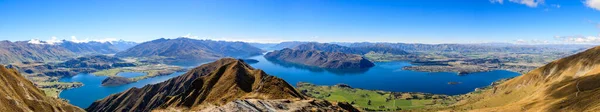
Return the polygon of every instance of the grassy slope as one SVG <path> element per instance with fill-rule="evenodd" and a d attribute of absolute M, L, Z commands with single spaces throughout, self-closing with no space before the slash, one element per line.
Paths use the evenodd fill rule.
<path fill-rule="evenodd" d="M 314 98 L 327 100 L 331 101 L 342 102 L 349 102 L 354 105 L 360 108 L 367 110 L 397 110 L 401 109 L 404 110 L 409 109 L 422 108 L 426 106 L 431 107 L 445 106 L 454 102 L 451 97 L 443 95 L 438 95 L 418 93 L 405 93 L 393 92 L 370 90 L 359 89 L 337 86 L 318 86 L 306 83 L 298 83 L 298 89 L 309 96 Z M 368 104 L 369 100 L 372 101 L 370 105 Z"/>
<path fill-rule="evenodd" d="M 600 68 L 596 66 L 600 63 L 600 47 L 596 47 L 581 53 L 561 59 L 555 61 L 521 76 L 517 77 L 506 82 L 483 91 L 479 94 L 470 94 L 468 99 L 462 101 L 451 107 L 446 108 L 445 110 L 466 111 L 466 110 L 477 111 L 574 111 L 578 112 L 583 111 L 600 111 L 600 95 Z"/>

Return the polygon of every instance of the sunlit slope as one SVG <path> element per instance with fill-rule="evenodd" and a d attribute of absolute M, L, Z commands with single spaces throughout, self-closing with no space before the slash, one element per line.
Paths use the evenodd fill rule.
<path fill-rule="evenodd" d="M 43 91 L 39 89 L 31 82 L 19 74 L 17 70 L 13 69 L 8 69 L 1 65 L 0 66 L 0 112 L 42 112 L 46 111 L 63 112 L 83 112 L 83 110 L 58 99 L 46 96 Z"/>
<path fill-rule="evenodd" d="M 450 107 L 450 110 L 488 111 L 578 111 L 600 111 L 600 82 L 600 55 L 600 47 L 595 47 L 580 53 L 564 58 L 552 62 L 523 75 L 507 81 L 503 83 L 485 90 L 479 94 L 473 94 L 467 95 L 468 98 L 456 104 L 455 107 Z"/>

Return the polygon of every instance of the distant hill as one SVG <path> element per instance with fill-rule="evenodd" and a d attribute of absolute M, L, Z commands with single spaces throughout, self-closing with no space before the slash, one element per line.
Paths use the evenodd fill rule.
<path fill-rule="evenodd" d="M 153 57 L 157 56 L 175 58 L 179 60 L 214 60 L 225 57 L 244 57 L 262 54 L 262 50 L 243 42 L 214 41 L 212 40 L 199 40 L 187 38 L 167 39 L 162 38 L 160 39 L 154 40 L 142 43 L 135 46 L 122 52 L 118 52 L 115 56 L 120 57 Z"/>
<path fill-rule="evenodd" d="M 91 56 L 88 56 L 80 57 L 56 64 L 57 67 L 76 68 L 86 68 L 103 69 L 107 69 L 119 67 L 125 67 L 136 66 L 132 63 L 128 63 L 123 60 L 120 59 L 115 57 L 103 55 L 95 55 Z"/>
<path fill-rule="evenodd" d="M 34 39 L 27 41 L 18 41 L 14 42 L 8 41 L 0 41 L 0 64 L 6 64 L 18 62 L 41 62 L 62 61 L 79 56 L 102 54 L 113 54 L 118 52 L 121 48 L 125 49 L 137 44 L 134 42 L 125 41 L 101 42 L 92 41 L 88 42 L 76 42 L 64 40 L 57 42 L 51 43 Z"/>
<path fill-rule="evenodd" d="M 77 55 L 76 54 L 65 48 L 58 46 L 54 45 L 42 44 L 32 44 L 25 41 L 9 42 L 11 41 L 0 41 L 0 64 L 6 64 L 18 62 L 31 61 L 53 61 L 64 60 L 69 59 Z"/>
<path fill-rule="evenodd" d="M 308 43 L 302 44 L 292 48 L 292 49 L 301 50 L 315 50 L 327 52 L 339 52 L 353 54 L 357 54 L 361 55 L 366 53 L 367 52 L 360 50 L 362 49 L 356 49 L 348 47 L 335 44 L 322 43 L 310 42 L 312 43 Z"/>
<path fill-rule="evenodd" d="M 369 45 L 352 47 L 348 47 L 335 44 L 310 42 L 312 43 L 310 43 L 302 44 L 295 47 L 292 49 L 305 50 L 316 50 L 328 52 L 339 52 L 353 54 L 357 54 L 362 55 L 366 54 L 370 52 L 382 53 L 384 54 L 388 53 L 396 55 L 403 55 L 408 54 L 407 52 L 403 50 L 381 45 Z"/>
<path fill-rule="evenodd" d="M 274 46 L 279 44 L 275 43 L 248 43 L 253 46 L 261 49 L 264 50 L 268 51 L 269 50 L 273 50 L 272 46 L 273 48 Z"/>
<path fill-rule="evenodd" d="M 0 112 L 24 112 L 28 111 L 35 112 L 47 111 L 62 112 L 83 112 L 84 110 L 70 104 L 59 99 L 54 98 L 46 96 L 44 92 L 36 87 L 34 84 L 22 76 L 17 70 L 13 69 L 8 69 L 1 65 L 0 66 L 0 86 L 0 95 L 3 95 L 0 98 Z"/>
<path fill-rule="evenodd" d="M 97 42 L 93 41 L 80 43 L 69 41 L 64 40 L 58 45 L 65 48 L 71 51 L 72 52 L 79 54 L 111 54 L 115 53 L 119 51 L 119 49 L 110 43 L 108 42 Z"/>
<path fill-rule="evenodd" d="M 294 41 L 293 41 L 290 41 L 286 42 L 282 42 L 278 44 L 271 47 L 269 48 L 272 50 L 280 50 L 286 48 L 293 48 L 297 46 L 302 44 L 311 43 L 311 42 Z"/>
<path fill-rule="evenodd" d="M 353 54 L 348 54 L 340 52 L 326 52 L 314 50 L 296 50 L 285 48 L 286 49 L 271 52 L 267 53 L 264 57 L 268 59 L 293 63 L 324 68 L 343 69 L 369 68 L 374 66 L 374 63 L 363 57 L 359 55 Z"/>
<path fill-rule="evenodd" d="M 149 85 L 139 88 L 133 88 L 121 93 L 111 95 L 106 98 L 96 101 L 85 110 L 92 112 L 107 111 L 146 111 L 157 110 L 174 111 L 178 110 L 183 111 L 190 111 L 206 109 L 213 109 L 223 111 L 245 110 L 282 111 L 291 111 L 295 110 L 300 111 L 308 111 L 306 106 L 321 107 L 328 107 L 333 105 L 329 104 L 315 105 L 315 103 L 302 103 L 306 98 L 298 92 L 290 85 L 282 79 L 268 75 L 261 70 L 255 69 L 251 67 L 241 60 L 229 58 L 224 58 L 211 63 L 205 64 L 195 68 L 182 75 L 157 84 Z M 259 106 L 266 103 L 274 103 L 274 105 L 281 105 L 280 107 L 261 108 L 257 107 L 251 107 L 240 105 L 236 105 L 241 99 L 246 99 L 245 103 Z M 281 106 L 285 106 L 286 102 L 303 104 L 282 108 Z M 253 103 L 250 101 L 259 101 Z"/>
<path fill-rule="evenodd" d="M 117 41 L 111 41 L 110 43 L 115 47 L 119 50 L 117 51 L 123 51 L 135 46 L 135 45 L 139 44 L 138 43 L 130 41 L 119 40 Z"/>
<path fill-rule="evenodd" d="M 478 93 L 469 94 L 467 98 L 454 106 L 447 109 L 452 110 L 461 110 L 465 109 L 477 111 L 546 111 L 550 112 L 561 111 L 571 111 L 575 112 L 590 111 L 600 111 L 600 95 L 600 68 L 600 47 L 595 47 L 574 55 L 557 60 L 538 68 L 523 75 L 493 86 Z"/>
<path fill-rule="evenodd" d="M 355 43 L 348 45 L 351 47 L 357 47 L 380 46 L 385 46 L 410 52 L 457 52 L 461 53 L 482 52 L 501 52 L 524 53 L 530 53 L 553 52 L 576 50 L 583 48 L 588 48 L 591 46 L 583 45 L 526 45 L 504 44 L 430 44 L 408 43 L 378 43 L 362 42 L 360 43 Z"/>

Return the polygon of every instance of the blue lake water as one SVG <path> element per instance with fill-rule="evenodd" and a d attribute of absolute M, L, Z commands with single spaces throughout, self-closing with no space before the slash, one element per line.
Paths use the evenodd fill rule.
<path fill-rule="evenodd" d="M 375 66 L 369 69 L 357 70 L 333 70 L 323 69 L 292 64 L 283 63 L 275 61 L 270 61 L 261 56 L 257 56 L 249 58 L 258 60 L 258 63 L 251 64 L 253 67 L 264 70 L 268 74 L 276 76 L 285 80 L 289 83 L 295 86 L 299 82 L 307 82 L 319 85 L 333 85 L 341 83 L 350 85 L 355 88 L 401 92 L 421 92 L 452 95 L 463 94 L 474 91 L 475 88 L 489 86 L 491 83 L 500 79 L 515 77 L 520 75 L 519 73 L 503 70 L 498 70 L 487 72 L 481 72 L 460 76 L 456 73 L 444 72 L 421 72 L 404 70 L 400 69 L 405 66 L 413 66 L 408 62 L 403 61 L 391 62 L 377 62 Z M 462 82 L 459 84 L 451 85 L 447 82 Z"/>
<path fill-rule="evenodd" d="M 294 86 L 299 82 L 307 82 L 319 85 L 333 85 L 343 83 L 351 86 L 357 88 L 376 90 L 382 90 L 400 92 L 422 92 L 440 94 L 454 95 L 467 93 L 473 91 L 475 88 L 488 86 L 493 82 L 502 79 L 521 75 L 512 71 L 499 70 L 487 72 L 472 73 L 464 76 L 460 76 L 455 73 L 445 72 L 439 72 L 433 73 L 402 70 L 401 68 L 405 66 L 413 66 L 408 62 L 401 61 L 393 62 L 377 62 L 375 67 L 367 69 L 339 70 L 324 69 L 280 62 L 276 61 L 270 61 L 261 56 L 254 56 L 246 59 L 255 59 L 260 62 L 250 64 L 252 67 L 264 70 L 267 73 L 282 78 Z M 81 74 L 71 77 L 61 79 L 61 81 L 70 82 L 76 81 L 84 83 L 83 87 L 66 90 L 60 93 L 59 97 L 69 100 L 73 104 L 80 107 L 85 108 L 95 101 L 103 98 L 112 94 L 124 91 L 132 87 L 142 87 L 145 85 L 158 83 L 183 74 L 183 71 L 165 76 L 160 76 L 139 81 L 134 83 L 118 86 L 105 87 L 101 85 L 101 81 L 107 77 L 101 76 L 95 76 L 91 74 Z M 133 77 L 139 75 L 138 73 L 124 73 L 120 76 Z M 461 84 L 451 85 L 447 82 L 459 82 Z M 192 66 L 183 66 L 187 68 Z"/>
<path fill-rule="evenodd" d="M 122 73 L 118 73 L 117 76 L 125 77 L 127 78 L 131 78 L 135 77 L 142 76 L 146 75 L 146 73 L 140 72 L 120 72 Z"/>
<path fill-rule="evenodd" d="M 148 84 L 153 84 L 165 81 L 169 79 L 180 75 L 185 72 L 177 72 L 170 75 L 160 76 L 155 77 L 137 81 L 138 82 L 123 85 L 119 86 L 111 86 L 107 87 L 101 85 L 101 81 L 108 77 L 104 76 L 96 76 L 92 74 L 79 74 L 72 77 L 68 77 L 60 79 L 60 81 L 65 82 L 83 82 L 84 86 L 77 88 L 70 89 L 62 91 L 58 97 L 66 99 L 72 104 L 84 108 L 88 107 L 92 103 L 97 100 L 104 98 L 112 94 L 122 92 L 130 88 L 135 87 L 139 88 L 144 86 Z"/>

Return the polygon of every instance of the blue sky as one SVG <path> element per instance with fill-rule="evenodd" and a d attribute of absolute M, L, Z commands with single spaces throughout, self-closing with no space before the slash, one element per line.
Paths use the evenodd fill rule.
<path fill-rule="evenodd" d="M 190 34 L 191 38 L 246 41 L 253 42 L 310 41 L 329 42 L 360 42 L 364 41 L 377 42 L 440 43 L 470 43 L 493 42 L 530 43 L 600 43 L 600 0 L 424 0 L 260 0 L 192 0 L 188 1 L 170 0 L 68 0 L 0 0 L 0 40 L 9 40 L 13 41 L 34 39 L 47 40 L 54 38 L 71 40 L 74 36 L 79 40 L 95 40 L 120 39 L 140 42 L 161 38 L 173 38 Z"/>

